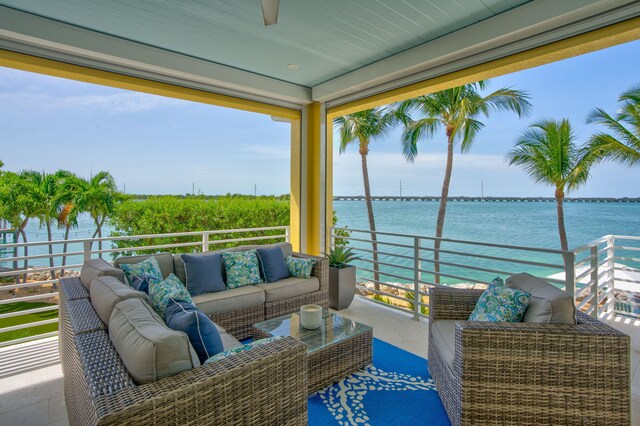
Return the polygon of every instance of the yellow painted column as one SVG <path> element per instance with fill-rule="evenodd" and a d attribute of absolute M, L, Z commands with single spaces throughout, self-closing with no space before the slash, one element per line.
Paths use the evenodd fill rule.
<path fill-rule="evenodd" d="M 302 156 L 301 119 L 291 120 L 290 175 L 290 240 L 293 250 L 297 252 L 303 251 L 301 239 L 302 225 L 302 206 L 303 202 L 302 197 Z"/>
<path fill-rule="evenodd" d="M 308 254 L 320 255 L 322 222 L 324 219 L 324 208 L 322 200 L 323 195 L 322 192 L 322 122 L 321 105 L 318 103 L 313 103 L 306 107 L 306 117 L 307 121 L 306 132 L 306 153 L 305 170 L 302 171 L 306 176 L 306 184 L 304 189 L 305 203 L 303 210 L 305 225 L 304 223 L 306 245 L 305 250 Z"/>

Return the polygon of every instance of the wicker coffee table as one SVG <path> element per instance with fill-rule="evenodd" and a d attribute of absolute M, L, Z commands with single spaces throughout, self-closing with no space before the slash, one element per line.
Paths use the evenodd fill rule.
<path fill-rule="evenodd" d="M 304 329 L 300 324 L 299 313 L 282 316 L 253 325 L 258 338 L 276 336 L 291 336 L 303 342 L 307 347 L 307 362 L 309 386 L 309 394 L 342 379 L 351 373 L 363 368 L 372 363 L 372 328 L 365 325 L 329 312 L 323 309 L 323 320 L 320 328 L 313 330 Z"/>

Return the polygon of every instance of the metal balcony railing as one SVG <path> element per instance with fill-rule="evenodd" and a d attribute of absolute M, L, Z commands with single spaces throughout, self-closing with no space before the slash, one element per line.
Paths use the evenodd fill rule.
<path fill-rule="evenodd" d="M 614 296 L 624 291 L 640 291 L 640 237 L 616 236 L 606 236 L 578 248 L 566 251 L 561 250 L 442 238 L 438 261 L 434 260 L 434 237 L 342 228 L 331 228 L 332 246 L 336 241 L 348 244 L 360 258 L 353 263 L 358 267 L 357 278 L 362 291 L 373 296 L 372 301 L 413 314 L 414 319 L 428 316 L 428 288 L 435 286 L 465 286 L 474 287 L 478 284 L 489 284 L 497 275 L 504 279 L 516 273 L 526 272 L 550 282 L 573 295 L 577 308 L 593 316 L 614 310 L 640 314 L 640 296 L 637 305 L 615 302 Z"/>
<path fill-rule="evenodd" d="M 232 245 L 243 243 L 274 241 L 290 241 L 290 228 L 286 226 L 158 234 L 127 236 L 112 236 L 103 238 L 62 240 L 7 244 L 0 244 L 0 251 L 15 255 L 0 258 L 0 263 L 5 267 L 0 272 L 0 313 L 0 347 L 46 337 L 57 335 L 57 330 L 40 333 L 33 329 L 57 323 L 58 297 L 57 287 L 61 271 L 80 271 L 83 261 L 97 257 L 103 257 L 109 261 L 118 254 L 137 254 L 170 250 L 183 252 L 196 251 L 209 251 L 211 246 Z M 5 308 L 25 303 L 30 304 L 47 301 L 46 306 L 41 306 L 17 310 Z M 29 321 L 28 316 L 57 311 L 50 318 L 36 321 Z M 14 332 L 24 330 L 25 337 L 9 338 L 7 333 Z M 32 253 L 35 248 L 46 248 L 47 253 Z M 43 276 L 51 274 L 53 270 L 56 278 L 42 279 Z M 125 246 L 118 247 L 117 242 L 131 242 Z M 49 264 L 49 259 L 53 259 L 53 266 Z M 168 239 L 179 242 L 166 242 Z M 48 253 L 49 246 L 53 253 Z M 68 250 L 63 252 L 64 245 Z M 30 250 L 32 254 L 24 254 Z"/>

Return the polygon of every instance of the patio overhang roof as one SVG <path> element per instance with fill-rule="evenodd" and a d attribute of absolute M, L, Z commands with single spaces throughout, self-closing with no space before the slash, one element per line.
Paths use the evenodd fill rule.
<path fill-rule="evenodd" d="M 265 29 L 260 22 L 258 1 L 239 2 L 235 7 L 216 4 L 190 11 L 191 4 L 109 2 L 101 6 L 70 0 L 49 4 L 33 1 L 0 0 L 0 41 L 0 48 L 82 66 L 294 108 L 313 102 L 322 102 L 331 107 L 512 55 L 640 16 L 640 3 L 631 0 L 501 1 L 486 2 L 487 7 L 463 6 L 452 9 L 443 2 L 431 2 L 439 8 L 425 14 L 417 8 L 405 10 L 411 2 L 387 1 L 384 8 L 367 11 L 355 0 L 341 3 L 339 9 L 330 2 L 282 2 L 279 25 Z M 247 58 L 243 37 L 260 49 L 255 58 Z M 170 28 L 164 28 L 159 17 L 172 14 Z M 322 14 L 324 22 L 311 21 L 312 14 Z M 288 63 L 296 63 L 300 68 L 294 71 L 286 69 Z M 203 45 L 203 36 L 217 47 Z M 373 43 L 364 38 L 381 36 Z M 103 13 L 97 23 L 95 13 Z M 300 20 L 311 20 L 302 27 Z M 162 36 L 169 31 L 172 37 Z"/>

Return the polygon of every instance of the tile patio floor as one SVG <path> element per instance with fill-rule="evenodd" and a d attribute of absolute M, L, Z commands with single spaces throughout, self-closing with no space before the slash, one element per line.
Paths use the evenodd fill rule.
<path fill-rule="evenodd" d="M 63 379 L 57 351 L 57 338 L 51 338 L 0 349 L 0 425 L 19 425 L 32 426 L 68 424 L 63 392 Z M 428 325 L 427 320 L 413 321 L 409 315 L 356 297 L 350 308 L 339 313 L 344 316 L 373 326 L 375 337 L 425 358 L 427 354 L 427 345 Z M 602 320 L 632 336 L 632 391 L 634 424 L 640 424 L 640 322 L 620 317 L 607 317 Z"/>

